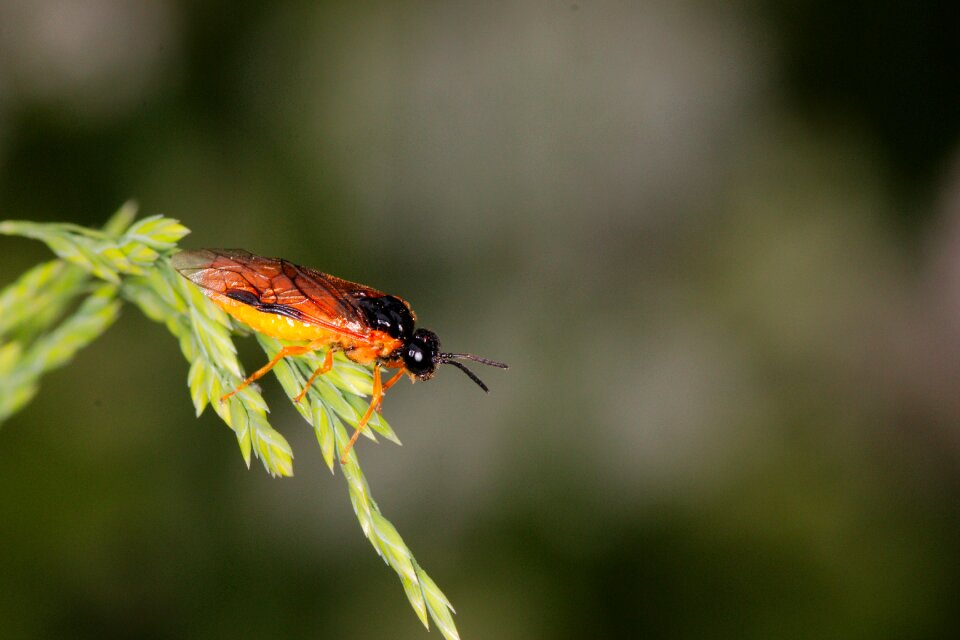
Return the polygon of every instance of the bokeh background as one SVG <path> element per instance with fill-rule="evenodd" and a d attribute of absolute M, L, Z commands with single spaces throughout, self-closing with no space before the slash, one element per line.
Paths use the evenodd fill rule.
<path fill-rule="evenodd" d="M 172 215 L 194 230 L 183 245 L 240 247 L 289 259 L 404 296 L 448 347 L 509 361 L 510 371 L 483 370 L 489 397 L 451 368 L 429 384 L 397 386 L 384 406 L 404 445 L 360 443 L 364 468 L 380 506 L 457 608 L 463 638 L 948 638 L 960 635 L 960 52 L 952 3 L 795 1 L 477 2 L 256 3 L 95 0 L 3 0 L 0 4 L 0 217 L 99 225 L 128 197 L 139 199 L 142 212 Z M 310 431 L 271 378 L 264 385 L 274 422 L 295 447 L 295 478 L 279 481 L 243 465 L 232 433 L 211 414 L 195 419 L 185 384 L 187 366 L 172 338 L 129 306 L 116 326 L 66 368 L 48 376 L 36 401 L 0 429 L 0 635 L 4 638 L 426 638 L 394 574 L 377 559 L 354 520 L 341 476 L 328 474 Z M 50 254 L 40 244 L 4 236 L 0 241 L 0 285 Z M 264 357 L 248 339 L 241 348 L 248 369 Z"/>

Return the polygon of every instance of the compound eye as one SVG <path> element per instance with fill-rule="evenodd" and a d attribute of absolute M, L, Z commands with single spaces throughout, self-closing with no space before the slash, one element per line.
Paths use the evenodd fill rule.
<path fill-rule="evenodd" d="M 411 373 L 423 373 L 425 367 L 427 356 L 419 346 L 412 343 L 407 349 L 406 364 Z"/>
<path fill-rule="evenodd" d="M 423 380 L 429 379 L 437 368 L 440 355 L 439 341 L 434 333 L 420 328 L 406 344 L 403 351 L 403 358 L 405 369 Z"/>
<path fill-rule="evenodd" d="M 411 341 L 408 345 L 406 349 L 404 360 L 405 367 L 413 374 L 418 375 L 425 373 L 431 369 L 433 365 L 428 355 L 421 346 L 415 342 Z"/>

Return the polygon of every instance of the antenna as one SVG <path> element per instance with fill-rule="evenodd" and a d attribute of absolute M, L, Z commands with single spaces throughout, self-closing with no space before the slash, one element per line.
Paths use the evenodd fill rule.
<path fill-rule="evenodd" d="M 490 366 L 505 369 L 509 368 L 507 364 L 491 360 L 470 354 L 463 354 L 441 353 L 438 362 L 441 364 L 449 364 L 454 366 L 461 370 L 472 380 L 486 392 L 489 393 L 488 387 L 469 369 L 461 363 L 456 361 L 456 359 L 466 359 Z"/>

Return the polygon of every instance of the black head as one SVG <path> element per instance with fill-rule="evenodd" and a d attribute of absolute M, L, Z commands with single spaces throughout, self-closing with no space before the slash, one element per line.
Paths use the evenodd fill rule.
<path fill-rule="evenodd" d="M 506 364 L 490 360 L 469 354 L 441 353 L 439 340 L 436 334 L 426 329 L 418 329 L 403 347 L 402 359 L 406 370 L 421 380 L 428 380 L 433 376 L 438 366 L 442 364 L 450 364 L 460 369 L 485 391 L 489 391 L 485 384 L 465 366 L 455 360 L 466 359 L 504 369 L 508 368 Z"/>
<path fill-rule="evenodd" d="M 405 369 L 422 381 L 431 378 L 440 362 L 440 347 L 439 340 L 435 333 L 424 329 L 418 329 L 404 345 L 402 356 Z"/>

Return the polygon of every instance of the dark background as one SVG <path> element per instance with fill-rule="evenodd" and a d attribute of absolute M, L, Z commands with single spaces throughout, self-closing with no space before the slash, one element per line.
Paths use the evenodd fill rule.
<path fill-rule="evenodd" d="M 233 246 L 287 258 L 406 297 L 447 347 L 509 361 L 509 372 L 483 371 L 489 397 L 451 368 L 429 384 L 396 387 L 384 410 L 405 445 L 360 443 L 374 497 L 457 608 L 461 635 L 470 638 L 948 638 L 960 635 L 960 186 L 957 28 L 951 3 L 712 2 L 288 3 L 14 1 L 0 2 L 0 217 L 99 225 L 125 198 L 136 197 L 144 214 L 166 213 L 193 229 L 184 247 Z M 36 401 L 0 429 L 0 636 L 13 638 L 426 637 L 393 573 L 376 558 L 355 522 L 342 478 L 327 473 L 312 434 L 269 378 L 264 386 L 273 422 L 294 445 L 296 477 L 279 481 L 243 465 L 232 433 L 211 414 L 195 419 L 186 387 L 187 366 L 172 338 L 129 306 L 116 326 L 66 368 L 48 376 Z M 0 236 L 0 285 L 50 254 L 41 244 Z M 248 339 L 240 348 L 248 370 L 264 358 Z"/>

